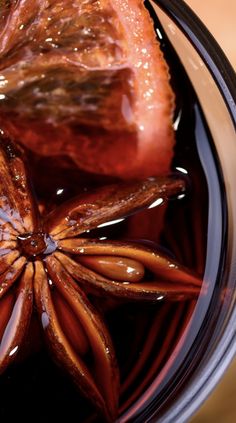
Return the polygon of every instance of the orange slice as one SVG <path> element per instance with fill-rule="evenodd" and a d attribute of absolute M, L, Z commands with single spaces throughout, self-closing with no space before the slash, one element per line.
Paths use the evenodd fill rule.
<path fill-rule="evenodd" d="M 126 178 L 141 178 L 168 172 L 173 153 L 174 138 L 172 124 L 174 97 L 170 87 L 168 70 L 154 32 L 153 23 L 141 0 L 69 0 L 65 2 L 52 0 L 20 0 L 16 2 L 1 2 L 3 25 L 0 34 L 0 128 L 29 148 L 39 154 L 47 156 L 68 156 L 77 166 L 88 171 Z"/>

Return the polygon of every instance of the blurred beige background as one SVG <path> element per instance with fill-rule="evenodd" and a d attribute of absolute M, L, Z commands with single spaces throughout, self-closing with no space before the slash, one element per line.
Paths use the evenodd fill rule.
<path fill-rule="evenodd" d="M 236 68 L 236 0 L 185 0 L 199 16 L 217 40 L 230 60 L 235 70 Z M 236 423 L 236 358 L 213 393 L 194 417 L 192 418 L 190 423 Z"/>
<path fill-rule="evenodd" d="M 184 0 L 199 16 L 217 40 L 227 55 L 230 59 L 230 60 L 236 70 L 236 0 Z"/>

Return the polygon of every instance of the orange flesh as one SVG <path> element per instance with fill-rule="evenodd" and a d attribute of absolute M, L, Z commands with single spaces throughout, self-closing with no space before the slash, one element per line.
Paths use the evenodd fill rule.
<path fill-rule="evenodd" d="M 102 0 L 55 2 L 51 0 L 35 1 L 33 9 L 31 0 L 20 0 L 16 8 L 12 5 L 0 35 L 0 91 L 1 95 L 0 110 L 0 127 L 12 136 L 37 153 L 47 156 L 63 155 L 71 158 L 75 165 L 89 171 L 127 178 L 136 178 L 165 173 L 169 170 L 174 140 L 172 124 L 174 97 L 169 85 L 169 77 L 167 67 L 157 42 L 152 22 L 142 0 Z"/>

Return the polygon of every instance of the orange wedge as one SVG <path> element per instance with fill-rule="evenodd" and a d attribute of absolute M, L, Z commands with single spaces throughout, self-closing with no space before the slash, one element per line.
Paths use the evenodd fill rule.
<path fill-rule="evenodd" d="M 174 97 L 170 87 L 168 69 L 157 41 L 152 21 L 141 0 L 69 0 L 65 2 L 50 0 L 37 0 L 32 4 L 31 0 L 20 0 L 16 2 L 0 2 L 0 10 L 5 7 L 3 23 L 0 34 L 0 128 L 33 151 L 41 155 L 69 157 L 74 164 L 87 171 L 126 178 L 141 178 L 152 175 L 162 174 L 168 171 L 173 154 L 174 138 L 172 124 Z"/>

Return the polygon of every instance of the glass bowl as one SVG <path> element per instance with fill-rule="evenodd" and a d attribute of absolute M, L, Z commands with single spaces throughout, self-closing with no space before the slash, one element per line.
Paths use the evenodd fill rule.
<path fill-rule="evenodd" d="M 207 249 L 204 279 L 210 285 L 207 300 L 194 310 L 198 317 L 194 322 L 194 331 L 189 333 L 174 370 L 170 371 L 160 384 L 159 374 L 151 385 L 133 406 L 120 417 L 120 422 L 186 422 L 207 397 L 219 380 L 234 356 L 236 349 L 236 315 L 235 298 L 236 276 L 236 200 L 235 191 L 236 169 L 236 137 L 235 133 L 236 119 L 236 81 L 235 74 L 224 54 L 212 36 L 188 6 L 182 0 L 155 0 L 150 3 L 165 33 L 178 56 L 192 84 L 206 119 L 214 144 L 214 156 L 209 160 L 209 146 L 204 128 L 201 128 L 201 122 L 196 119 L 196 127 L 200 135 L 198 141 L 201 152 L 201 162 L 207 177 L 209 197 Z M 169 367 L 167 362 L 163 371 Z M 200 203 L 198 207 L 205 207 Z"/>

